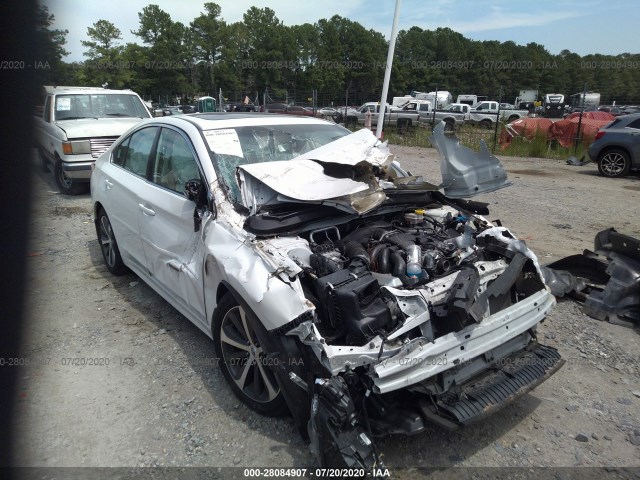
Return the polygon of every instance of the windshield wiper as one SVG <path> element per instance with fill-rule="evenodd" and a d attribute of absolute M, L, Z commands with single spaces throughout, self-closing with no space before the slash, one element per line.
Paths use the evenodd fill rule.
<path fill-rule="evenodd" d="M 116 113 L 109 113 L 105 114 L 108 116 L 127 117 L 137 117 L 134 115 L 123 113 L 118 112 Z M 137 118 L 143 118 L 141 117 L 137 116 L 139 117 Z"/>
<path fill-rule="evenodd" d="M 88 116 L 90 117 L 82 116 L 76 116 L 74 117 L 67 117 L 59 119 L 56 120 L 59 121 L 70 120 L 83 119 L 98 119 L 98 117 L 94 117 Z"/>

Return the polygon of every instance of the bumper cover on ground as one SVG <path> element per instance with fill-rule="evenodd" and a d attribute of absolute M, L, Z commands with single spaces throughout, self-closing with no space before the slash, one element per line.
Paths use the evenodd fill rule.
<path fill-rule="evenodd" d="M 467 385 L 462 386 L 462 391 L 457 393 L 456 398 L 448 398 L 440 399 L 436 404 L 437 409 L 433 414 L 443 420 L 443 425 L 451 427 L 466 425 L 482 418 L 505 406 L 534 388 L 558 370 L 565 362 L 554 348 L 538 344 L 508 358 L 502 365 L 498 365 L 490 374 L 482 378 L 481 383 L 471 382 Z M 439 423 L 434 417 L 430 418 Z"/>

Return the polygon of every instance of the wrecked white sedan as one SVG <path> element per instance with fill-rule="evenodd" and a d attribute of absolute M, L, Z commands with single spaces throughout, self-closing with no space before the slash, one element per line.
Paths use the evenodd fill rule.
<path fill-rule="evenodd" d="M 459 145 L 455 137 L 445 136 L 441 123 L 432 140 L 442 154 L 443 188 L 406 173 L 368 129 L 352 133 L 338 125 L 318 119 L 254 114 L 200 114 L 147 120 L 125 134 L 98 160 L 90 182 L 97 234 L 107 267 L 116 276 L 131 269 L 213 340 L 223 374 L 236 395 L 251 408 L 266 415 L 292 414 L 321 466 L 372 468 L 380 465 L 373 438 L 390 433 L 416 434 L 430 422 L 453 429 L 483 417 L 538 385 L 563 365 L 557 350 L 538 344 L 535 329 L 556 302 L 543 281 L 536 256 L 504 227 L 486 221 L 487 205 L 462 198 L 503 187 L 507 176 L 498 161 L 484 147 L 478 155 Z"/>

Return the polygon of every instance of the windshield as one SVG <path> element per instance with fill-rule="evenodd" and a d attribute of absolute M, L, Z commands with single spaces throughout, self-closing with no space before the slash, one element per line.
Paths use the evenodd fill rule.
<path fill-rule="evenodd" d="M 55 101 L 55 120 L 67 120 L 87 118 L 105 118 L 134 117 L 145 118 L 150 116 L 140 100 L 136 95 L 128 94 L 110 94 L 98 93 L 96 94 L 79 94 L 57 95 Z"/>
<path fill-rule="evenodd" d="M 235 203 L 241 203 L 240 193 L 236 178 L 236 169 L 239 165 L 290 160 L 300 155 L 313 150 L 351 133 L 350 131 L 337 124 L 319 124 L 275 125 L 246 126 L 222 129 L 208 130 L 203 132 L 209 148 L 212 154 L 213 162 L 218 174 L 229 188 L 230 200 Z"/>

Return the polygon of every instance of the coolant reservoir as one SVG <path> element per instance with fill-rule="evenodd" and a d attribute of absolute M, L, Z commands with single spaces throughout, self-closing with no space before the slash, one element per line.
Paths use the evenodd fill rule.
<path fill-rule="evenodd" d="M 405 226 L 414 226 L 423 223 L 424 219 L 422 214 L 418 214 L 417 211 L 415 213 L 411 212 L 404 215 L 404 222 Z"/>
<path fill-rule="evenodd" d="M 442 207 L 431 209 L 427 209 L 423 210 L 425 217 L 429 217 L 437 221 L 442 223 L 445 219 L 449 213 L 454 217 L 458 214 L 458 210 L 448 206 L 442 206 Z"/>

